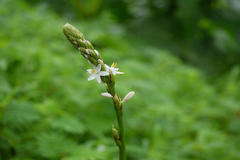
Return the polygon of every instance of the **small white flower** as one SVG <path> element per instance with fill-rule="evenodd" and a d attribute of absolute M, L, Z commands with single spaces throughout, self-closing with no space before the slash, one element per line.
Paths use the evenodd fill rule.
<path fill-rule="evenodd" d="M 127 101 L 132 98 L 135 94 L 135 93 L 136 92 L 132 91 L 130 92 L 126 95 L 122 101 L 122 103 Z"/>
<path fill-rule="evenodd" d="M 102 93 L 101 94 L 101 95 L 108 98 L 112 98 L 113 97 L 110 93 L 106 92 Z"/>
<path fill-rule="evenodd" d="M 89 71 L 87 72 L 91 74 L 88 79 L 89 81 L 95 79 L 98 81 L 99 84 L 101 81 L 101 76 L 105 76 L 109 75 L 109 73 L 105 71 L 101 71 L 101 65 L 100 64 L 96 67 L 93 68 L 95 69 L 90 69 L 86 70 Z"/>
<path fill-rule="evenodd" d="M 115 68 L 116 66 L 116 65 L 117 64 L 113 63 L 110 68 L 109 66 L 105 64 L 105 67 L 107 71 L 108 72 L 114 75 L 119 74 L 124 74 L 124 72 L 118 72 L 119 68 Z"/>

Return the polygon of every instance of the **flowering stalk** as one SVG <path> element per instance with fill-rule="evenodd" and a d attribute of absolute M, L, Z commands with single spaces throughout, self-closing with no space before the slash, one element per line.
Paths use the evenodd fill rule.
<path fill-rule="evenodd" d="M 83 57 L 88 60 L 88 62 L 92 65 L 93 69 L 88 69 L 87 71 L 91 74 L 88 80 L 91 80 L 96 79 L 98 83 L 102 83 L 105 85 L 107 92 L 100 94 L 103 96 L 108 98 L 112 98 L 116 115 L 118 124 L 118 129 L 116 129 L 113 124 L 112 127 L 112 134 L 116 144 L 118 146 L 119 150 L 119 160 L 126 160 L 126 153 L 125 142 L 124 133 L 123 110 L 123 103 L 130 99 L 136 93 L 132 91 L 125 96 L 123 100 L 121 100 L 120 96 L 116 93 L 115 88 L 115 83 L 114 76 L 118 74 L 123 74 L 123 72 L 119 72 L 117 67 L 115 69 L 116 65 L 114 62 L 110 67 L 104 63 L 99 52 L 95 50 L 93 46 L 89 41 L 84 38 L 83 34 L 76 29 L 76 28 L 71 25 L 67 23 L 63 27 L 63 31 L 65 35 L 72 45 L 77 49 L 78 49 Z"/>

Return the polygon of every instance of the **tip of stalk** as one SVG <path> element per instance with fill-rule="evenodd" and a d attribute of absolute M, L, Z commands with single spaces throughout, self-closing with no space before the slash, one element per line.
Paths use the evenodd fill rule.
<path fill-rule="evenodd" d="M 64 24 L 62 28 L 64 29 L 72 26 L 71 24 L 67 23 L 65 24 Z"/>
<path fill-rule="evenodd" d="M 74 28 L 71 24 L 67 23 L 65 24 L 64 24 L 62 28 L 64 33 L 73 29 Z"/>
<path fill-rule="evenodd" d="M 75 41 L 79 39 L 84 39 L 84 37 L 82 33 L 78 31 L 79 30 L 72 25 L 68 23 L 67 23 L 65 24 L 64 24 L 62 28 L 63 32 L 68 39 L 74 44 L 73 40 L 74 41 Z"/>

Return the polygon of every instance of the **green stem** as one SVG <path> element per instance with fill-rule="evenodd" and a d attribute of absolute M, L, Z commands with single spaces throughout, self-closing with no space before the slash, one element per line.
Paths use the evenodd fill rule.
<path fill-rule="evenodd" d="M 123 116 L 123 112 L 122 108 L 123 106 L 119 100 L 120 99 L 114 99 L 113 97 L 115 111 L 116 113 L 118 123 L 119 131 L 119 136 L 121 144 L 119 146 L 118 144 L 119 150 L 119 160 L 126 160 L 126 151 L 125 142 L 124 127 Z"/>
<path fill-rule="evenodd" d="M 118 112 L 119 118 L 118 117 L 118 122 L 120 134 L 121 145 L 119 149 L 120 149 L 120 155 L 119 159 L 122 160 L 126 160 L 126 156 L 125 141 L 124 128 L 123 117 L 123 113 L 120 109 L 119 111 L 121 112 Z"/>
<path fill-rule="evenodd" d="M 119 160 L 126 160 L 126 154 L 125 139 L 124 130 L 123 113 L 123 105 L 119 96 L 116 94 L 115 89 L 114 81 L 113 77 L 111 77 L 112 83 L 111 82 L 108 86 L 108 92 L 109 90 L 111 94 L 114 95 L 113 100 L 114 107 L 117 119 L 119 131 L 119 136 L 120 144 L 116 143 L 118 145 L 119 151 Z"/>

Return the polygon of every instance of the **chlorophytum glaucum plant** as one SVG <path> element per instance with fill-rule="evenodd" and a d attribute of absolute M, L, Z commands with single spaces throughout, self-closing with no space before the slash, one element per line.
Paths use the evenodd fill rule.
<path fill-rule="evenodd" d="M 65 35 L 70 42 L 81 54 L 85 59 L 87 59 L 89 64 L 93 67 L 92 69 L 88 69 L 87 71 L 90 75 L 88 79 L 88 80 L 92 80 L 96 79 L 98 83 L 102 83 L 105 85 L 107 92 L 101 93 L 101 95 L 108 98 L 112 98 L 113 103 L 116 114 L 118 125 L 118 130 L 113 124 L 112 127 L 112 134 L 116 144 L 118 146 L 119 150 L 119 160 L 126 160 L 126 147 L 124 135 L 124 131 L 123 112 L 124 110 L 123 103 L 127 101 L 134 96 L 135 92 L 133 91 L 129 92 L 122 100 L 120 97 L 116 92 L 115 87 L 115 82 L 114 77 L 118 74 L 123 74 L 123 72 L 118 72 L 119 68 L 114 68 L 116 67 L 116 63 L 112 63 L 111 67 L 104 63 L 103 59 L 102 59 L 100 54 L 93 46 L 89 41 L 85 39 L 82 33 L 78 31 L 75 27 L 68 23 L 63 26 L 63 31 Z"/>

